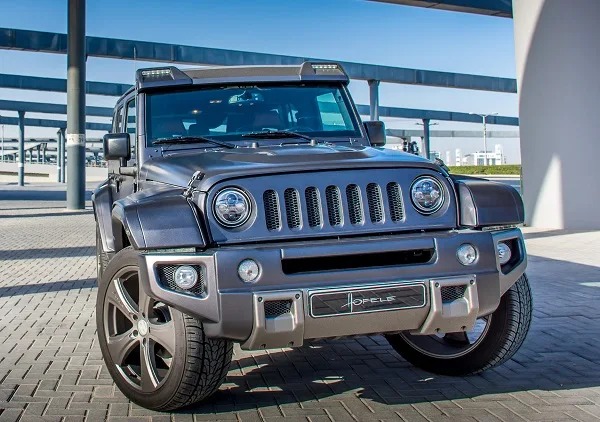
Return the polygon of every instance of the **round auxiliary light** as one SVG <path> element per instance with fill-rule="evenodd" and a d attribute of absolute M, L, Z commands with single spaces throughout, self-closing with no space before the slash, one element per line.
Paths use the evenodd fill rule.
<path fill-rule="evenodd" d="M 177 268 L 174 274 L 174 280 L 176 285 L 180 288 L 184 290 L 188 290 L 194 287 L 198 280 L 198 273 L 192 266 L 184 265 Z"/>
<path fill-rule="evenodd" d="M 441 183 L 434 178 L 427 176 L 423 176 L 416 179 L 411 186 L 411 199 L 413 204 L 418 211 L 423 214 L 433 214 L 441 208 L 444 202 L 444 193 Z"/>
<path fill-rule="evenodd" d="M 457 250 L 457 258 L 459 262 L 463 265 L 467 266 L 471 265 L 475 263 L 477 259 L 477 252 L 473 245 L 469 244 L 462 244 Z"/>
<path fill-rule="evenodd" d="M 511 259 L 512 253 L 510 248 L 507 244 L 503 242 L 499 242 L 497 246 L 497 248 L 498 258 L 501 265 L 505 264 Z"/>
<path fill-rule="evenodd" d="M 260 274 L 260 269 L 256 261 L 250 259 L 246 259 L 241 261 L 238 267 L 238 275 L 244 282 L 249 283 L 253 282 L 257 279 Z"/>
<path fill-rule="evenodd" d="M 213 211 L 214 214 L 219 223 L 226 227 L 237 227 L 242 225 L 249 219 L 251 211 L 251 203 L 246 193 L 239 189 L 235 188 L 226 188 L 219 193 L 214 200 Z"/>

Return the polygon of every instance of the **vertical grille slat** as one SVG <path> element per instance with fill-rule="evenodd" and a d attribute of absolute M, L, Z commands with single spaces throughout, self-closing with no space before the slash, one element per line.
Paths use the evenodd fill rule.
<path fill-rule="evenodd" d="M 346 187 L 346 193 L 347 201 L 348 205 L 349 217 L 351 224 L 355 225 L 364 224 L 364 216 L 362 203 L 360 191 L 359 187 L 355 184 L 351 184 Z"/>
<path fill-rule="evenodd" d="M 263 198 L 265 217 L 266 225 L 268 230 L 271 231 L 279 230 L 281 227 L 281 220 L 279 208 L 279 203 L 278 199 L 277 194 L 274 190 L 266 190 L 263 194 Z"/>
<path fill-rule="evenodd" d="M 305 196 L 308 219 L 308 223 L 311 228 L 321 227 L 322 223 L 321 198 L 320 200 L 319 190 L 316 187 L 312 186 L 305 189 Z"/>
<path fill-rule="evenodd" d="M 343 215 L 341 197 L 340 191 L 338 187 L 333 185 L 329 185 L 326 189 L 326 201 L 328 214 L 328 218 L 329 222 L 332 227 L 338 227 L 343 225 Z"/>
<path fill-rule="evenodd" d="M 387 184 L 386 189 L 387 192 L 390 211 L 390 215 L 393 222 L 401 222 L 404 218 L 404 212 L 402 198 L 401 190 L 399 184 L 396 182 L 391 182 Z"/>
<path fill-rule="evenodd" d="M 383 204 L 381 189 L 379 185 L 375 183 L 369 183 L 366 188 L 368 205 L 369 209 L 369 214 L 370 218 L 373 223 L 382 223 L 384 219 Z"/>
<path fill-rule="evenodd" d="M 299 194 L 297 190 L 293 188 L 287 188 L 284 192 L 284 197 L 286 213 L 288 227 L 293 230 L 301 228 L 301 216 Z"/>

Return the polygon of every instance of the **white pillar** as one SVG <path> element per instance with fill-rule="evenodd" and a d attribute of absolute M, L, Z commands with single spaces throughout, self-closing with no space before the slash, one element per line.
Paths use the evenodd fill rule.
<path fill-rule="evenodd" d="M 598 48 L 600 37 L 600 0 L 513 0 L 514 29 L 519 101 L 521 156 L 523 167 L 523 194 L 526 211 L 526 223 L 535 227 L 561 229 L 600 229 L 600 212 L 598 208 L 600 185 L 598 174 L 600 151 L 600 56 Z"/>

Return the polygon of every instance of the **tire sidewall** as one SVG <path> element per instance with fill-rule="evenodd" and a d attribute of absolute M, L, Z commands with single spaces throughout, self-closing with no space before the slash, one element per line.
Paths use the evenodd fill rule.
<path fill-rule="evenodd" d="M 144 407 L 156 410 L 160 409 L 171 401 L 178 390 L 183 378 L 186 365 L 187 349 L 187 342 L 183 314 L 169 306 L 172 319 L 174 323 L 176 339 L 175 352 L 167 379 L 163 383 L 157 390 L 151 393 L 144 393 L 131 386 L 123 377 L 112 360 L 108 351 L 104 321 L 104 307 L 107 290 L 114 276 L 122 268 L 128 266 L 139 266 L 139 254 L 129 247 L 117 253 L 105 269 L 99 283 L 96 310 L 97 329 L 99 342 L 105 364 L 115 383 L 125 396 Z"/>

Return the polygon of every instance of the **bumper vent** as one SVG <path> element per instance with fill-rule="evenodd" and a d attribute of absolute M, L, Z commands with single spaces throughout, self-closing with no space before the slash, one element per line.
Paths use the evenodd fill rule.
<path fill-rule="evenodd" d="M 160 284 L 164 288 L 182 293 L 191 294 L 197 296 L 203 296 L 206 292 L 206 283 L 203 268 L 197 265 L 192 265 L 198 274 L 199 279 L 197 284 L 192 289 L 186 290 L 180 289 L 176 284 L 174 280 L 174 274 L 179 265 L 158 265 L 157 270 Z"/>
<path fill-rule="evenodd" d="M 279 300 L 277 301 L 265 301 L 264 305 L 265 318 L 275 318 L 290 312 L 292 304 L 292 300 Z"/>
<path fill-rule="evenodd" d="M 442 303 L 448 303 L 463 298 L 465 294 L 467 286 L 465 284 L 460 286 L 450 286 L 442 287 L 441 291 Z"/>
<path fill-rule="evenodd" d="M 263 193 L 263 199 L 267 229 L 271 231 L 279 230 L 281 226 L 281 219 L 279 209 L 279 204 L 277 194 L 274 190 L 268 190 Z"/>

